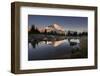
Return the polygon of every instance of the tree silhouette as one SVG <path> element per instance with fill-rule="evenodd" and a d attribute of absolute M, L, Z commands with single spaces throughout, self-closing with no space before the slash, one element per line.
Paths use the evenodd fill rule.
<path fill-rule="evenodd" d="M 33 24 L 29 32 L 29 34 L 36 34 L 40 33 L 37 28 L 36 28 L 34 24 Z"/>
<path fill-rule="evenodd" d="M 77 36 L 77 32 L 75 32 L 74 31 L 73 36 Z"/>
<path fill-rule="evenodd" d="M 45 28 L 44 34 L 47 34 L 47 30 Z"/>
<path fill-rule="evenodd" d="M 69 37 L 71 34 L 71 32 L 69 30 L 67 34 Z"/>
<path fill-rule="evenodd" d="M 82 36 L 83 35 L 87 36 L 87 32 L 82 32 Z"/>

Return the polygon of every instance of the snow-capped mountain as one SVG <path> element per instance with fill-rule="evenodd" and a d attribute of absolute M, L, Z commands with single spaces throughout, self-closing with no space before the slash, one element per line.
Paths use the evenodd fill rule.
<path fill-rule="evenodd" d="M 46 32 L 44 31 L 49 32 L 54 32 L 62 34 L 65 33 L 64 28 L 60 25 L 55 23 L 55 24 L 50 25 L 46 27 L 38 27 L 37 29 L 41 32 Z"/>
<path fill-rule="evenodd" d="M 52 30 L 53 32 L 53 30 L 64 31 L 64 28 L 61 26 L 57 24 L 53 24 L 45 28 L 48 30 Z"/>
<path fill-rule="evenodd" d="M 61 26 L 57 24 L 53 24 L 47 27 L 44 28 L 48 31 L 46 32 L 56 31 L 58 33 L 64 33 L 64 28 Z"/>

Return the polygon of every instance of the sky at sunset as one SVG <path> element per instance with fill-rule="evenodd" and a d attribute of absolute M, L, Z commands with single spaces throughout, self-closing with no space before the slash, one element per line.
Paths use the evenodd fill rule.
<path fill-rule="evenodd" d="M 28 25 L 29 27 L 33 25 L 33 24 L 37 26 L 35 27 L 46 27 L 50 25 L 55 24 L 55 23 L 63 27 L 66 31 L 71 30 L 72 31 L 83 32 L 83 31 L 87 32 L 88 30 L 88 18 L 86 17 L 75 17 L 71 16 L 73 17 L 69 16 L 52 16 L 38 15 L 28 15 Z"/>

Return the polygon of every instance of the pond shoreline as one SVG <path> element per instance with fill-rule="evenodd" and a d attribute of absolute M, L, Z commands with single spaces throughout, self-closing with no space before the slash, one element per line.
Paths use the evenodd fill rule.
<path fill-rule="evenodd" d="M 71 39 L 80 39 L 82 37 L 76 36 L 62 36 L 54 35 L 50 35 L 38 34 L 32 34 L 28 36 L 28 40 L 29 42 L 35 40 L 45 40 L 43 41 L 48 40 L 49 41 L 53 40 L 57 40 L 60 41 L 58 40 Z"/>

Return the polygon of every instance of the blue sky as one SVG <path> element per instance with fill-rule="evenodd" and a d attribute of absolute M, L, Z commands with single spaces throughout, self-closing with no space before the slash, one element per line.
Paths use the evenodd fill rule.
<path fill-rule="evenodd" d="M 60 25 L 65 28 L 66 31 L 71 30 L 71 31 L 75 31 L 79 32 L 88 31 L 88 18 L 86 17 L 75 17 L 71 16 L 73 17 L 69 16 L 53 16 L 39 15 L 28 15 L 28 25 L 29 27 L 33 25 L 32 24 L 36 25 L 36 27 L 45 27 L 50 25 L 56 23 Z"/>

